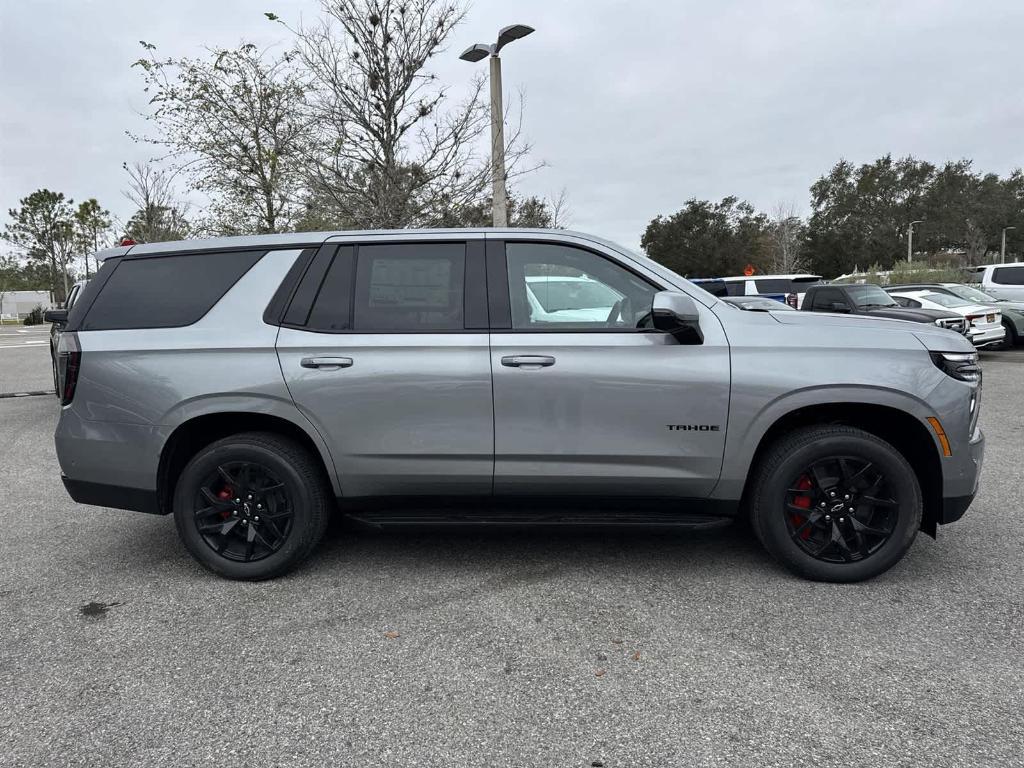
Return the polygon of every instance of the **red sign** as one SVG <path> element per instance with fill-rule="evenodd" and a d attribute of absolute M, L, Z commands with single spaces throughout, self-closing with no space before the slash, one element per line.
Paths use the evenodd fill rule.
<path fill-rule="evenodd" d="M 745 267 L 743 272 L 746 277 L 750 277 L 754 275 L 755 269 L 753 265 L 747 264 Z"/>

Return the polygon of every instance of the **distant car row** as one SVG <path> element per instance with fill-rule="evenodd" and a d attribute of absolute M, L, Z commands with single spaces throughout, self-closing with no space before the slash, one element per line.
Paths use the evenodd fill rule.
<path fill-rule="evenodd" d="M 927 323 L 950 329 L 968 337 L 977 348 L 1012 347 L 1024 341 L 1024 302 L 997 298 L 970 286 L 951 283 L 896 285 L 885 288 L 872 284 L 827 284 L 821 283 L 810 285 L 797 301 L 785 303 L 773 295 L 719 295 L 722 300 L 742 309 L 752 311 L 792 311 L 796 302 L 803 311 L 854 314 Z M 726 283 L 722 281 L 696 281 L 704 287 L 709 283 Z"/>

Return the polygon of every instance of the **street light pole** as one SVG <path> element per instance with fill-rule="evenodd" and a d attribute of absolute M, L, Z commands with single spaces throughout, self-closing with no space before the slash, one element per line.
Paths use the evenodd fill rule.
<path fill-rule="evenodd" d="M 1014 230 L 1017 228 L 1014 226 L 1009 226 L 1002 229 L 1001 248 L 1001 253 L 1000 264 L 1005 263 L 1006 245 L 1006 232 L 1009 230 Z"/>
<path fill-rule="evenodd" d="M 492 215 L 494 227 L 507 227 L 507 206 L 505 176 L 505 147 L 503 133 L 503 116 L 501 66 L 501 58 L 496 53 L 490 56 L 491 141 L 492 175 Z"/>
<path fill-rule="evenodd" d="M 500 50 L 508 43 L 531 34 L 535 30 L 527 25 L 517 24 L 502 28 L 494 45 L 478 43 L 469 47 L 460 55 L 460 59 L 471 62 L 477 62 L 486 57 L 490 58 L 491 163 L 492 171 L 492 218 L 494 227 L 507 227 L 507 205 L 504 137 L 503 132 L 503 116 Z"/>
<path fill-rule="evenodd" d="M 908 264 L 912 263 L 913 255 L 913 228 L 915 224 L 923 223 L 923 220 L 914 220 L 909 223 L 908 228 L 908 245 L 907 258 Z"/>

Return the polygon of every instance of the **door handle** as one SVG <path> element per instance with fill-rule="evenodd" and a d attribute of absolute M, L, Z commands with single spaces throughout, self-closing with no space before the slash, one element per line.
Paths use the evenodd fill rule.
<path fill-rule="evenodd" d="M 316 369 L 323 368 L 327 369 L 352 367 L 353 363 L 353 359 L 348 357 L 307 357 L 301 359 L 300 365 L 305 368 Z"/>
<path fill-rule="evenodd" d="M 555 357 L 544 355 L 513 355 L 511 356 L 505 356 L 501 358 L 502 365 L 508 367 L 547 367 L 555 364 Z"/>

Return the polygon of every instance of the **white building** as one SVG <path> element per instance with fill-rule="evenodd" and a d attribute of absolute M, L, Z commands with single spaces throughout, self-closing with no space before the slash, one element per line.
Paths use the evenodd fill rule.
<path fill-rule="evenodd" d="M 41 306 L 45 310 L 55 306 L 50 292 L 46 291 L 9 291 L 0 293 L 0 317 L 6 320 L 23 318 L 37 306 Z"/>

